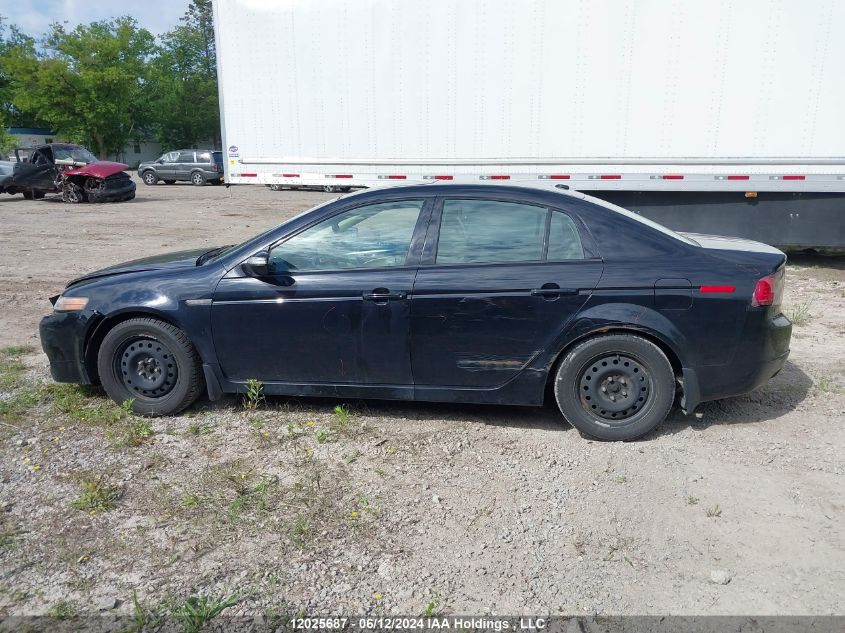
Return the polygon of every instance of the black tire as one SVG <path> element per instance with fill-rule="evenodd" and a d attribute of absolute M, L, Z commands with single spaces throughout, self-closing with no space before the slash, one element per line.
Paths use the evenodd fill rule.
<path fill-rule="evenodd" d="M 67 181 L 62 185 L 62 198 L 64 202 L 74 204 L 87 202 L 88 199 L 83 187 L 75 183 Z"/>
<path fill-rule="evenodd" d="M 201 172 L 193 172 L 190 179 L 192 184 L 196 186 L 202 186 L 206 184 L 206 180 L 204 176 Z"/>
<path fill-rule="evenodd" d="M 212 185 L 214 186 L 218 186 L 222 184 L 222 179 L 218 178 L 217 179 L 209 180 L 208 182 Z"/>
<path fill-rule="evenodd" d="M 26 190 L 22 192 L 23 196 L 26 200 L 33 200 L 34 196 L 33 191 L 31 190 Z"/>
<path fill-rule="evenodd" d="M 175 184 L 176 181 L 174 180 L 164 180 L 163 182 L 167 185 L 171 185 Z"/>
<path fill-rule="evenodd" d="M 274 191 L 275 192 L 281 191 L 283 188 L 283 186 L 279 184 L 272 184 L 270 185 L 269 186 L 270 190 Z"/>
<path fill-rule="evenodd" d="M 152 186 L 157 184 L 159 180 L 158 176 L 152 171 L 145 171 L 141 177 L 143 182 L 147 185 Z"/>
<path fill-rule="evenodd" d="M 120 323 L 107 333 L 100 347 L 98 355 L 98 370 L 101 382 L 108 395 L 119 404 L 133 398 L 132 409 L 135 413 L 152 416 L 173 415 L 191 405 L 201 394 L 204 383 L 200 359 L 194 347 L 184 332 L 171 324 L 152 318 L 135 318 Z"/>
<path fill-rule="evenodd" d="M 348 193 L 351 189 L 351 187 L 341 187 L 340 190 L 343 193 Z"/>
<path fill-rule="evenodd" d="M 625 334 L 609 334 L 591 338 L 577 345 L 567 353 L 560 363 L 555 377 L 554 392 L 559 409 L 570 424 L 583 433 L 600 440 L 633 440 L 650 432 L 666 418 L 674 402 L 675 390 L 675 377 L 670 362 L 660 348 L 651 342 L 638 336 Z"/>
<path fill-rule="evenodd" d="M 327 193 L 332 193 L 337 192 L 339 188 L 335 186 L 330 185 L 326 185 L 322 187 L 323 191 Z"/>
<path fill-rule="evenodd" d="M 38 200 L 43 199 L 45 196 L 46 192 L 42 191 L 34 190 L 32 192 L 33 199 Z"/>

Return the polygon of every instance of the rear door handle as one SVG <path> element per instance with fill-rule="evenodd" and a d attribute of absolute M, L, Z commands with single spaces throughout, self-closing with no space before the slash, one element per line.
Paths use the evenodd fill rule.
<path fill-rule="evenodd" d="M 377 288 L 369 293 L 363 293 L 363 299 L 378 302 L 386 302 L 392 300 L 404 300 L 407 296 L 407 292 L 391 292 L 387 289 L 383 288 Z"/>

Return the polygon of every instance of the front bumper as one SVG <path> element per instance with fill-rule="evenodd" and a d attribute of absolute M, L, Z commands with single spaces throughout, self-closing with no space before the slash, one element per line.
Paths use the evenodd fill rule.
<path fill-rule="evenodd" d="M 49 360 L 51 374 L 55 382 L 83 384 L 92 384 L 85 366 L 84 351 L 85 336 L 87 329 L 87 318 L 75 312 L 55 312 L 41 319 L 39 331 L 42 347 Z"/>
<path fill-rule="evenodd" d="M 90 202 L 111 202 L 127 200 L 131 199 L 135 197 L 136 185 L 129 175 L 124 172 L 120 172 L 106 178 L 101 184 L 98 190 L 88 194 Z"/>

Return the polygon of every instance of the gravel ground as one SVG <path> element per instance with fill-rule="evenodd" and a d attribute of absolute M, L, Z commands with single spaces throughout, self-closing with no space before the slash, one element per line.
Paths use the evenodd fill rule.
<path fill-rule="evenodd" d="M 785 309 L 796 318 L 790 362 L 763 390 L 744 397 L 702 405 L 694 417 L 673 413 L 668 422 L 641 442 L 607 443 L 588 441 L 564 422 L 551 405 L 539 409 L 277 398 L 248 404 L 232 397 L 219 403 L 201 402 L 180 417 L 147 421 L 130 416 L 95 391 L 52 385 L 37 339 L 37 319 L 50 308 L 46 299 L 73 276 L 116 262 L 166 251 L 237 242 L 332 196 L 319 192 L 274 192 L 258 187 L 139 186 L 137 200 L 125 204 L 70 206 L 57 200 L 25 201 L 20 197 L 0 196 L 0 507 L 0 615 L 119 613 L 141 615 L 177 613 L 188 597 L 239 598 L 226 614 L 259 614 L 272 619 L 304 609 L 307 613 L 688 614 L 845 614 L 845 389 L 845 267 L 841 260 L 797 258 L 789 265 Z"/>

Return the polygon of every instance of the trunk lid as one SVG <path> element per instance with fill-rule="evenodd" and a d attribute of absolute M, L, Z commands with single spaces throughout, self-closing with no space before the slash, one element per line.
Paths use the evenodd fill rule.
<path fill-rule="evenodd" d="M 783 252 L 776 248 L 763 243 L 743 238 L 683 232 L 682 235 L 692 240 L 708 251 L 714 256 L 749 266 L 756 272 L 762 275 L 773 272 L 785 264 L 787 258 Z"/>

